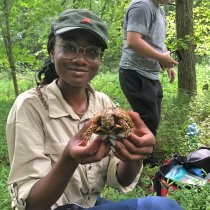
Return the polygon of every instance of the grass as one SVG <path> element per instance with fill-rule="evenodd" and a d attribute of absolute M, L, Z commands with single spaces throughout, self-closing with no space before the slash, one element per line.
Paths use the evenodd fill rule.
<path fill-rule="evenodd" d="M 162 107 L 162 119 L 158 130 L 157 141 L 157 145 L 155 149 L 155 157 L 161 162 L 171 157 L 173 153 L 186 154 L 192 151 L 196 148 L 202 145 L 210 146 L 210 90 L 203 90 L 203 86 L 210 81 L 209 67 L 207 66 L 197 66 L 197 79 L 198 91 L 196 95 L 190 97 L 183 94 L 178 96 L 177 91 L 177 81 L 173 84 L 169 84 L 166 74 L 161 75 L 161 81 L 163 85 L 164 93 L 164 97 Z M 10 198 L 7 189 L 6 184 L 9 171 L 9 167 L 6 143 L 5 131 L 6 119 L 10 109 L 14 101 L 13 83 L 5 77 L 0 80 L 0 88 L 1 92 L 0 101 L 0 167 L 0 210 L 10 210 Z M 202 188 L 194 188 L 190 190 L 182 189 L 171 193 L 170 197 L 178 201 L 185 210 L 210 210 L 210 183 Z M 107 72 L 105 73 L 99 73 L 93 81 L 92 84 L 97 90 L 104 92 L 111 97 L 114 102 L 125 109 L 129 109 L 130 107 L 125 98 L 120 88 L 118 80 L 118 73 Z M 134 197 L 140 197 L 153 194 L 149 190 L 150 179 L 158 169 L 158 167 L 151 168 L 146 166 L 138 185 L 135 190 L 127 194 L 116 192 L 118 191 L 106 187 L 103 192 L 103 196 L 109 199 L 116 200 Z M 30 75 L 29 78 L 25 77 L 19 77 L 18 80 L 21 91 L 23 91 L 35 85 Z M 199 135 L 192 138 L 186 135 L 186 129 L 193 121 L 198 125 Z"/>
<path fill-rule="evenodd" d="M 10 208 L 10 197 L 8 193 L 6 185 L 7 179 L 9 172 L 9 165 L 7 149 L 6 144 L 5 130 L 6 120 L 8 113 L 13 101 L 9 100 L 10 101 L 4 100 L 0 100 L 0 120 L 1 118 L 0 125 L 0 175 L 1 173 L 0 178 L 0 209 L 3 210 L 9 210 Z"/>

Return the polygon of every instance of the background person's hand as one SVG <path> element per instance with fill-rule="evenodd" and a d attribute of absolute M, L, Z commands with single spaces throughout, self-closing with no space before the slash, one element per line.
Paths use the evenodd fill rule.
<path fill-rule="evenodd" d="M 170 69 L 167 69 L 168 76 L 169 78 L 169 82 L 172 83 L 175 81 L 176 73 L 173 68 L 168 68 Z"/>
<path fill-rule="evenodd" d="M 159 61 L 162 67 L 165 68 L 169 68 L 167 69 L 173 68 L 174 65 L 178 65 L 179 63 L 170 56 L 170 51 L 166 51 L 168 52 L 164 52 L 161 57 Z"/>
<path fill-rule="evenodd" d="M 115 151 L 114 154 L 121 160 L 125 162 L 127 161 L 136 160 L 143 160 L 147 158 L 153 151 L 153 150 L 155 143 L 155 138 L 151 131 L 149 130 L 143 121 L 139 116 L 138 113 L 132 111 L 128 111 L 129 114 L 134 123 L 134 126 L 128 138 L 121 141 L 116 141 Z"/>

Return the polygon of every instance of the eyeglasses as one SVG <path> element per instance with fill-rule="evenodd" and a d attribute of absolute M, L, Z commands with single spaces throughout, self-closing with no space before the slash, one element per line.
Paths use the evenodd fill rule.
<path fill-rule="evenodd" d="M 102 54 L 102 50 L 97 47 L 93 46 L 89 46 L 85 48 L 81 47 L 78 47 L 76 43 L 72 42 L 65 41 L 58 44 L 55 44 L 62 48 L 63 57 L 66 59 L 70 59 L 69 60 L 73 59 L 79 54 L 80 50 L 83 51 L 84 56 L 87 61 L 91 63 L 91 62 L 95 62 L 99 60 Z"/>

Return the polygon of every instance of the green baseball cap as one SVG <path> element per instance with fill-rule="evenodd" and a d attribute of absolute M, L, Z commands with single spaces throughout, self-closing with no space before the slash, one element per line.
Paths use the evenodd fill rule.
<path fill-rule="evenodd" d="M 89 31 L 95 35 L 101 42 L 104 47 L 107 48 L 108 35 L 107 31 L 107 27 L 105 23 L 96 15 L 92 12 L 86 9 L 67 9 L 60 14 L 58 18 L 54 23 L 52 27 L 52 29 L 54 33 L 54 35 L 59 35 L 69 31 L 77 29 L 81 29 Z"/>

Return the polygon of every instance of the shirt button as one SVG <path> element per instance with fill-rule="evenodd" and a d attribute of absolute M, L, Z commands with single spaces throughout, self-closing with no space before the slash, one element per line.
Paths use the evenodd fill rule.
<path fill-rule="evenodd" d="M 90 196 L 88 196 L 88 200 L 90 200 Z"/>
<path fill-rule="evenodd" d="M 89 165 L 88 170 L 91 170 L 92 167 L 90 166 Z"/>
<path fill-rule="evenodd" d="M 90 191 L 94 192 L 95 190 L 95 188 L 91 188 L 93 189 Z"/>

